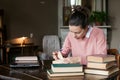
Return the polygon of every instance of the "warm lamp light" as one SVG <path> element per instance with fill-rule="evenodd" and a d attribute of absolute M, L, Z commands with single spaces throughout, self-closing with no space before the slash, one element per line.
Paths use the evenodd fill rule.
<path fill-rule="evenodd" d="M 28 44 L 33 44 L 33 42 L 31 38 L 27 37 L 23 37 L 25 36 L 16 38 L 6 41 L 7 44 L 13 44 L 22 46 Z"/>
<path fill-rule="evenodd" d="M 28 38 L 26 37 L 22 37 L 20 38 L 21 46 L 23 46 L 25 42 L 25 40 Z"/>

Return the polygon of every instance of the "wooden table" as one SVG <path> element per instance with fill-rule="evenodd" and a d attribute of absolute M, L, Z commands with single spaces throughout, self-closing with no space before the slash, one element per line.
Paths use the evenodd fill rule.
<path fill-rule="evenodd" d="M 97 77 L 95 76 L 97 75 L 93 75 L 91 79 L 89 79 L 91 78 L 86 76 L 88 74 L 83 75 L 85 76 L 80 76 L 68 77 L 56 77 L 50 78 L 47 74 L 46 70 L 51 68 L 50 65 L 51 65 L 51 61 L 47 60 L 45 62 L 44 60 L 44 64 L 46 65 L 38 67 L 24 68 L 11 68 L 7 65 L 0 65 L 0 79 L 5 80 L 68 80 L 66 79 L 72 80 L 95 80 L 94 77 L 94 76 Z M 120 80 L 120 79 L 114 79 L 120 75 L 120 72 L 117 73 L 108 78 L 102 79 L 103 80 Z"/>

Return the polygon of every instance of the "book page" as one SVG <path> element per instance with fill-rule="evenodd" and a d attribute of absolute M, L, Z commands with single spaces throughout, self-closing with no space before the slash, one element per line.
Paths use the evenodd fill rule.
<path fill-rule="evenodd" d="M 69 57 L 65 58 L 53 61 L 53 63 L 57 64 L 64 63 L 80 63 L 81 62 L 81 58 L 79 57 Z"/>

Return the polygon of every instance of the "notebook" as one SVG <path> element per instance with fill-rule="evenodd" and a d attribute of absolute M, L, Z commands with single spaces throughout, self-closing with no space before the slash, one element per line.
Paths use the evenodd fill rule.
<path fill-rule="evenodd" d="M 39 63 L 14 63 L 10 64 L 10 67 L 39 67 L 40 66 Z"/>

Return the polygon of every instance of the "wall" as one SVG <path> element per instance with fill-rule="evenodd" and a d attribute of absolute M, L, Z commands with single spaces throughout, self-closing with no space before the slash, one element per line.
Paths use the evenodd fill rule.
<path fill-rule="evenodd" d="M 58 18 L 58 5 L 57 7 L 58 3 L 57 0 L 0 0 L 0 9 L 4 9 L 5 15 L 4 23 L 5 23 L 7 30 L 7 36 L 8 40 L 11 39 L 18 37 L 26 36 L 29 37 L 31 32 L 32 34 L 33 32 L 33 36 L 35 43 L 36 44 L 40 44 L 38 45 L 42 46 L 42 39 L 43 35 L 50 34 L 58 34 L 58 20 L 57 22 Z"/>
<path fill-rule="evenodd" d="M 109 7 L 108 12 L 110 16 L 110 24 L 112 27 L 112 33 L 111 37 L 112 35 L 111 44 L 111 48 L 116 48 L 120 50 L 120 8 L 119 10 L 120 4 L 119 5 L 120 1 L 120 0 L 114 0 L 116 1 L 112 0 L 108 0 L 108 9 Z"/>
<path fill-rule="evenodd" d="M 33 36 L 35 39 L 36 44 L 42 45 L 41 42 L 43 35 L 48 34 L 57 34 L 58 27 L 57 27 L 58 25 L 57 20 L 58 22 L 57 15 L 58 15 L 57 11 L 58 7 L 57 6 L 57 1 L 59 0 L 0 0 L 0 8 L 3 8 L 5 11 L 5 22 L 4 22 L 7 28 L 7 33 L 8 39 L 12 39 L 18 37 L 24 36 L 28 36 L 29 38 L 30 33 L 33 33 Z M 108 12 L 110 16 L 110 23 L 109 23 L 112 27 L 112 32 L 111 37 L 112 35 L 111 42 L 111 48 L 117 48 L 118 50 L 120 43 L 120 34 L 119 36 L 120 28 L 120 13 L 119 6 L 120 0 L 115 0 L 117 1 L 112 0 L 108 0 Z"/>

